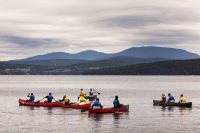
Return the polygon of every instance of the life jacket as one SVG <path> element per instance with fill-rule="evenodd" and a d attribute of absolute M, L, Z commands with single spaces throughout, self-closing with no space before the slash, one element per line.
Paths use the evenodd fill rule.
<path fill-rule="evenodd" d="M 82 96 L 80 96 L 79 101 L 81 103 L 86 101 L 86 99 Z"/>
<path fill-rule="evenodd" d="M 65 97 L 64 100 L 65 103 L 69 103 L 70 99 L 67 97 Z"/>
<path fill-rule="evenodd" d="M 80 96 L 85 96 L 85 92 L 83 91 L 81 91 L 80 94 Z"/>
<path fill-rule="evenodd" d="M 53 98 L 54 100 L 53 96 L 49 95 L 47 96 L 46 97 L 48 102 L 51 103 L 52 101 Z"/>
<path fill-rule="evenodd" d="M 35 98 L 34 94 L 33 96 L 32 94 L 30 97 L 30 102 L 34 102 Z"/>
<path fill-rule="evenodd" d="M 115 99 L 113 102 L 114 107 L 115 106 L 119 106 L 120 104 L 118 99 Z"/>
<path fill-rule="evenodd" d="M 182 103 L 186 102 L 186 97 L 181 97 L 181 101 Z"/>
<path fill-rule="evenodd" d="M 171 101 L 175 101 L 175 98 L 173 96 L 169 96 L 168 102 L 169 101 L 170 102 Z"/>
<path fill-rule="evenodd" d="M 94 94 L 92 90 L 89 92 L 89 96 L 93 96 L 93 94 Z"/>

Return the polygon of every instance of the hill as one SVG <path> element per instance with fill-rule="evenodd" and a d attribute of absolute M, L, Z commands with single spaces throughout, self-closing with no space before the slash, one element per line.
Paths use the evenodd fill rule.
<path fill-rule="evenodd" d="M 27 60 L 31 61 L 29 60 L 46 60 L 61 59 L 67 59 L 82 60 L 94 60 L 101 59 L 107 57 L 108 57 L 108 55 L 100 52 L 90 50 L 86 50 L 88 51 L 85 51 L 75 54 L 66 53 L 62 52 L 55 52 L 42 55 L 39 55 L 31 57 L 24 59 L 23 60 L 27 61 Z"/>
<path fill-rule="evenodd" d="M 87 71 L 82 74 L 89 75 L 200 75 L 200 59 L 194 59 L 192 60 L 180 60 L 170 61 L 166 61 L 151 63 L 147 63 L 137 64 L 119 67 L 111 68 L 105 68 L 98 70 Z"/>
<path fill-rule="evenodd" d="M 192 53 L 185 50 L 172 48 L 160 47 L 155 47 L 151 46 L 149 47 L 136 47 L 130 48 L 121 52 L 115 54 L 115 56 L 128 56 L 140 58 L 157 58 L 174 59 L 191 59 L 200 58 L 200 56 L 197 54 Z"/>
<path fill-rule="evenodd" d="M 172 48 L 158 47 L 154 47 L 150 46 L 152 47 L 133 47 L 117 53 L 109 54 L 104 53 L 91 50 L 87 50 L 79 53 L 73 54 L 61 52 L 47 53 L 49 54 L 39 55 L 35 56 L 24 59 L 22 59 L 22 61 L 33 60 L 47 60 L 62 59 L 66 59 L 85 60 L 97 60 L 106 59 L 114 57 L 125 56 L 137 58 L 154 58 L 173 59 L 193 59 L 200 58 L 200 56 L 197 54 L 192 53 L 185 50 Z"/>

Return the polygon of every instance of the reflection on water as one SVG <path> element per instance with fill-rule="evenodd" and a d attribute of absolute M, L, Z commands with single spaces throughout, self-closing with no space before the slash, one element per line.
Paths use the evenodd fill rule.
<path fill-rule="evenodd" d="M 44 133 L 53 132 L 58 132 L 62 133 L 71 132 L 88 133 L 92 132 L 99 133 L 110 133 L 114 132 L 125 133 L 168 133 L 169 131 L 175 133 L 195 133 L 200 131 L 199 122 L 200 124 L 200 102 L 199 98 L 200 94 L 200 78 L 197 76 L 186 77 L 188 76 L 27 76 L 5 76 L 0 77 L 0 106 L 1 104 L 0 113 L 0 132 L 4 133 L 9 132 L 9 133 L 20 132 L 33 132 L 31 133 L 40 132 Z M 112 106 L 113 96 L 119 95 L 121 103 L 130 105 L 130 112 L 125 113 L 103 114 L 88 114 L 88 112 L 82 112 L 79 110 L 59 108 L 33 107 L 18 106 L 18 98 L 27 98 L 25 94 L 32 92 L 40 99 L 49 92 L 53 93 L 55 97 L 62 97 L 64 93 L 69 96 L 71 101 L 77 101 L 77 96 L 81 88 L 84 88 L 86 92 L 92 87 L 96 88 L 102 94 L 98 96 L 101 100 L 101 103 L 106 107 Z M 166 107 L 156 106 L 152 106 L 152 99 L 160 98 L 160 93 L 167 93 L 173 91 L 173 95 L 179 97 L 179 95 L 183 93 L 187 95 L 187 100 L 193 102 L 193 108 Z"/>
<path fill-rule="evenodd" d="M 105 114 L 89 114 L 88 116 L 93 119 L 95 123 L 97 123 L 102 120 L 102 119 L 104 115 Z"/>

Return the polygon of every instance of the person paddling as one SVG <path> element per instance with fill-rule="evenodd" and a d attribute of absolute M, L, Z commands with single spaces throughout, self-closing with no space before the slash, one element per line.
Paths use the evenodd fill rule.
<path fill-rule="evenodd" d="M 47 103 L 51 103 L 53 99 L 56 101 L 52 95 L 52 93 L 48 93 L 50 94 L 46 96 L 42 99 L 40 101 L 46 98 L 47 99 Z"/>
<path fill-rule="evenodd" d="M 103 107 L 100 102 L 99 99 L 100 98 L 96 98 L 95 102 L 93 103 L 92 108 L 93 110 L 93 107 L 100 107 L 101 110 Z"/>
<path fill-rule="evenodd" d="M 114 108 L 120 108 L 122 106 L 119 101 L 118 98 L 118 96 L 115 96 L 115 98 L 113 102 Z"/>
<path fill-rule="evenodd" d="M 86 95 L 86 94 L 83 89 L 80 89 L 80 96 L 81 96 L 85 97 Z"/>
<path fill-rule="evenodd" d="M 92 97 L 93 97 L 94 93 L 95 93 L 92 88 L 91 88 L 89 92 L 89 96 Z"/>
<path fill-rule="evenodd" d="M 180 96 L 180 101 L 178 102 L 183 103 L 187 102 L 186 101 L 186 97 L 182 96 L 184 95 L 182 93 Z"/>
<path fill-rule="evenodd" d="M 60 102 L 64 102 L 66 106 L 67 105 L 70 104 L 70 99 L 65 95 L 64 95 L 62 100 L 60 100 Z"/>
<path fill-rule="evenodd" d="M 161 101 L 163 104 L 166 103 L 166 98 L 165 94 L 162 94 L 161 99 Z"/>
<path fill-rule="evenodd" d="M 34 94 L 32 93 L 30 93 L 26 96 L 30 98 L 29 99 L 28 101 L 30 102 L 34 102 L 35 98 Z"/>
<path fill-rule="evenodd" d="M 85 103 L 86 101 L 85 97 L 84 96 L 80 96 L 79 99 L 79 103 Z"/>
<path fill-rule="evenodd" d="M 170 92 L 168 95 L 168 98 L 167 103 L 171 103 L 175 102 L 175 99 L 171 94 Z"/>
<path fill-rule="evenodd" d="M 101 94 L 100 93 L 91 88 L 89 92 L 89 96 L 90 98 L 94 98 L 97 97 L 97 94 Z"/>

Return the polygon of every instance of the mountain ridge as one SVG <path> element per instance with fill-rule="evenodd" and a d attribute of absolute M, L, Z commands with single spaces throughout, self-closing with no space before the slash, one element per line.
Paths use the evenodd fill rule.
<path fill-rule="evenodd" d="M 57 52 L 49 53 L 42 55 L 38 55 L 23 59 L 21 60 L 41 60 L 60 59 L 68 59 L 87 60 L 99 60 L 113 57 L 118 56 L 127 56 L 137 58 L 155 58 L 174 59 L 193 59 L 200 58 L 200 57 L 198 54 L 187 51 L 182 49 L 171 48 L 163 47 L 147 46 L 145 47 L 132 47 L 127 49 L 120 52 L 110 54 L 96 51 L 92 50 L 88 50 L 84 51 L 74 54 L 67 53 L 63 52 Z"/>

